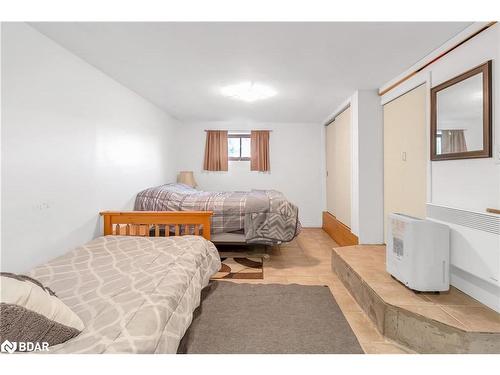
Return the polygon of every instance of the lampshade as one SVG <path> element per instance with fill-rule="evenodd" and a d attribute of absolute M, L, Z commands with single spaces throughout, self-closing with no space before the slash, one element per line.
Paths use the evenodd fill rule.
<path fill-rule="evenodd" d="M 177 181 L 178 183 L 182 183 L 188 185 L 192 187 L 196 187 L 198 185 L 197 184 L 194 178 L 193 171 L 180 171 L 178 175 Z"/>

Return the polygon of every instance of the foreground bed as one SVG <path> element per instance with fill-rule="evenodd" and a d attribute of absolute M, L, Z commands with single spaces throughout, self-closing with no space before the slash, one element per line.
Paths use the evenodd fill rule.
<path fill-rule="evenodd" d="M 52 289 L 62 301 L 82 319 L 85 328 L 78 336 L 64 343 L 50 348 L 50 353 L 176 353 L 179 342 L 191 322 L 194 309 L 199 305 L 201 290 L 208 284 L 209 278 L 220 269 L 220 259 L 214 244 L 200 236 L 161 237 L 149 238 L 149 232 L 145 232 L 143 237 L 135 236 L 106 236 L 98 238 L 33 270 L 30 275 Z M 183 223 L 190 220 L 188 215 L 177 220 L 172 215 L 167 222 Z M 124 222 L 128 229 L 133 224 L 128 224 L 127 216 L 113 220 Z M 105 220 L 109 222 L 113 219 L 108 216 Z M 150 217 L 148 223 L 152 225 Z"/>

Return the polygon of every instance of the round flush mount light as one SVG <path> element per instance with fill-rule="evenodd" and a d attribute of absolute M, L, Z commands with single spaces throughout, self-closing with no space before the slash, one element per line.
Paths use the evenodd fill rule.
<path fill-rule="evenodd" d="M 477 90 L 479 91 L 474 91 L 472 94 L 472 98 L 475 100 L 482 100 L 483 98 L 483 91 L 481 90 Z"/>
<path fill-rule="evenodd" d="M 221 88 L 221 94 L 224 96 L 235 99 L 247 102 L 254 102 L 260 100 L 267 99 L 276 95 L 277 92 L 271 87 L 266 85 L 247 81 L 233 85 L 229 85 Z"/>

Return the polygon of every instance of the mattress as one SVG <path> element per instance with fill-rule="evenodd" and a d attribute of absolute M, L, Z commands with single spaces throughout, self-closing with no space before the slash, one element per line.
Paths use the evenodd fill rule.
<path fill-rule="evenodd" d="M 60 299 L 70 307 L 84 322 L 85 328 L 78 336 L 64 343 L 50 348 L 50 353 L 176 353 L 180 341 L 191 322 L 194 309 L 200 304 L 201 289 L 207 285 L 210 277 L 220 269 L 220 258 L 214 245 L 200 236 L 189 236 L 158 238 L 123 236 L 107 236 L 98 238 L 31 271 L 30 275 L 52 289 Z"/>
<path fill-rule="evenodd" d="M 232 233 L 244 233 L 246 243 L 273 244 L 292 241 L 300 232 L 301 228 L 298 213 L 298 208 L 286 199 L 282 193 L 275 190 L 253 190 L 245 192 L 238 191 L 226 192 L 210 192 L 198 190 L 183 184 L 172 183 L 146 189 L 138 193 L 135 201 L 134 210 L 141 211 L 212 211 L 211 224 L 211 234 Z"/>

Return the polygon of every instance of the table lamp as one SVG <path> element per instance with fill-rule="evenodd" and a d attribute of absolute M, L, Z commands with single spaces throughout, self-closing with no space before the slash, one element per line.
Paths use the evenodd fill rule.
<path fill-rule="evenodd" d="M 180 171 L 178 175 L 177 182 L 180 183 L 185 184 L 194 188 L 195 186 L 196 188 L 197 184 L 194 178 L 193 171 Z"/>

